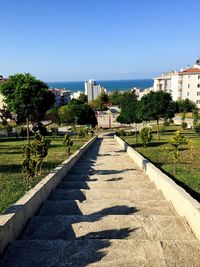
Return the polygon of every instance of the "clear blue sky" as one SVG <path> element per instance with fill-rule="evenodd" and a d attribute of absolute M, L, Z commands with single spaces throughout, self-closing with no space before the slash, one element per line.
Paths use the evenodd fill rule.
<path fill-rule="evenodd" d="M 151 78 L 160 73 L 186 66 L 193 63 L 200 54 L 200 18 L 199 14 L 200 6 L 200 0 L 170 0 L 166 1 L 156 0 L 30 0 L 0 0 L 0 74 L 6 76 L 19 72 L 28 72 L 45 81 L 61 81 L 84 80 L 91 78 L 98 79 L 124 79 Z"/>

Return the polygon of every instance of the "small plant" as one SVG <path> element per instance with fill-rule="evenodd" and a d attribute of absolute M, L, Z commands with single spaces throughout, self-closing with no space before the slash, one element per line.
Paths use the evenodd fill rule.
<path fill-rule="evenodd" d="M 168 149 L 170 156 L 172 156 L 172 158 L 174 162 L 174 170 L 176 173 L 176 168 L 177 164 L 181 162 L 180 149 L 183 144 L 187 144 L 187 140 L 185 139 L 184 135 L 183 135 L 178 131 L 177 130 L 175 136 L 171 137 L 169 141 L 169 143 L 170 145 Z"/>
<path fill-rule="evenodd" d="M 67 134 L 64 136 L 64 140 L 63 143 L 66 147 L 67 154 L 69 157 L 71 150 L 72 145 L 73 147 L 73 141 L 71 137 Z"/>
<path fill-rule="evenodd" d="M 151 142 L 153 136 L 152 135 L 152 129 L 148 127 L 143 127 L 140 131 L 140 137 L 143 143 L 143 145 L 146 149 L 147 144 L 150 142 Z"/>
<path fill-rule="evenodd" d="M 84 137 L 85 139 L 86 133 L 86 132 L 84 128 L 81 128 L 78 134 L 78 135 L 81 140 L 82 142 Z"/>
<path fill-rule="evenodd" d="M 45 138 L 45 137 L 38 133 L 37 133 L 34 138 L 34 140 L 32 144 L 32 148 L 34 160 L 35 162 L 35 175 L 39 175 L 41 174 L 41 170 L 43 159 L 47 156 L 49 147 L 50 147 L 50 140 Z"/>
<path fill-rule="evenodd" d="M 34 140 L 32 144 L 24 146 L 23 150 L 24 152 L 24 159 L 22 163 L 23 170 L 25 178 L 25 185 L 28 189 L 30 186 L 30 180 L 35 176 L 37 176 L 41 174 L 41 170 L 43 159 L 47 156 L 49 147 L 50 145 L 50 141 L 49 139 L 45 139 L 42 135 L 38 134 L 36 134 L 34 138 Z"/>
<path fill-rule="evenodd" d="M 25 188 L 29 189 L 30 185 L 30 181 L 35 175 L 35 162 L 32 158 L 32 149 L 31 145 L 25 145 L 23 149 L 24 155 L 24 159 L 22 163 L 23 170 L 24 176 L 24 184 Z"/>
<path fill-rule="evenodd" d="M 183 130 L 187 129 L 188 124 L 186 123 L 188 122 L 182 121 L 182 128 Z"/>

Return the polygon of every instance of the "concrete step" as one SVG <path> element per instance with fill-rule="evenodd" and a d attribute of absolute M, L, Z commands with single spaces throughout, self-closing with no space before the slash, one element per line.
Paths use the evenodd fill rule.
<path fill-rule="evenodd" d="M 134 190 L 143 189 L 154 189 L 155 191 L 155 186 L 152 182 L 148 181 L 142 182 L 135 182 L 123 180 L 117 180 L 113 181 L 87 181 L 83 182 L 77 181 L 69 181 L 61 182 L 58 187 L 60 189 L 129 189 L 133 191 L 134 194 Z"/>
<path fill-rule="evenodd" d="M 101 199 L 102 200 L 113 199 L 117 199 L 122 200 L 120 199 L 128 200 L 131 202 L 147 201 L 152 200 L 163 200 L 164 198 L 162 194 L 162 193 L 155 189 L 136 189 L 138 190 L 131 189 L 133 190 L 127 189 L 94 189 L 90 190 L 86 189 L 57 189 L 50 197 L 51 200 L 55 200 L 60 198 L 64 198 L 66 200 L 77 200 L 81 201 L 88 200 L 98 200 L 99 203 Z"/>
<path fill-rule="evenodd" d="M 200 259 L 200 244 L 196 241 L 147 241 L 125 240 L 114 240 L 110 239 L 106 240 L 96 239 L 92 240 L 47 240 L 27 240 L 15 241 L 9 247 L 3 260 L 2 267 L 34 267 L 38 266 L 47 267 L 53 266 L 58 267 L 68 267 L 101 266 L 108 267 L 112 266 L 119 267 L 137 266 L 152 267 L 164 267 L 168 266 L 187 267 L 199 267 Z M 126 237 L 126 230 L 124 234 Z"/>
<path fill-rule="evenodd" d="M 131 167 L 124 169 L 118 169 L 118 170 L 113 167 L 113 169 L 102 169 L 102 168 L 97 170 L 93 168 L 88 169 L 74 168 L 70 170 L 68 174 L 76 174 L 93 175 L 110 175 L 115 174 L 113 175 L 127 173 L 130 175 L 134 175 L 139 172 L 134 168 L 131 168 Z"/>
<path fill-rule="evenodd" d="M 138 214 L 147 216 L 152 215 L 176 215 L 176 214 L 172 206 L 168 202 L 164 201 L 154 201 L 132 202 L 125 200 L 114 199 L 111 201 L 106 200 L 96 201 L 86 201 L 82 202 L 76 201 L 46 201 L 41 208 L 38 215 L 46 216 L 67 215 L 97 215 L 101 216 L 112 215 L 119 215 Z"/>
<path fill-rule="evenodd" d="M 98 181 L 96 180 L 103 181 L 115 181 L 122 180 L 136 182 L 141 181 L 145 181 L 143 182 L 149 181 L 149 178 L 147 176 L 143 175 L 140 173 L 136 173 L 133 175 L 125 175 L 127 176 L 121 174 L 117 175 L 116 174 L 106 175 L 98 175 L 80 174 L 67 174 L 63 179 L 63 181 Z"/>
<path fill-rule="evenodd" d="M 76 238 L 87 239 L 122 239 L 149 240 L 196 240 L 196 239 L 184 219 L 177 216 L 166 216 L 156 215 L 152 216 L 132 215 L 119 216 L 115 215 L 111 215 L 103 217 L 95 215 L 89 216 L 57 216 L 53 217 L 45 216 L 37 216 L 33 217 L 22 237 L 22 239 L 39 239 L 43 240 L 64 239 L 72 239 Z M 124 235 L 125 232 L 128 235 Z"/>

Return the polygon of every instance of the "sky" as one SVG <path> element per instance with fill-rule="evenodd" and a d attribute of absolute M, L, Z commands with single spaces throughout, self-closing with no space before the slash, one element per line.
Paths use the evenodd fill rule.
<path fill-rule="evenodd" d="M 0 74 L 6 77 L 14 73 L 27 72 L 45 81 L 78 81 L 92 79 L 100 80 L 119 79 L 139 79 L 152 78 L 162 73 L 186 67 L 193 64 L 200 55 L 200 18 L 199 14 L 200 6 L 200 0 L 170 0 L 166 1 L 156 0 L 32 0 L 0 0 Z"/>

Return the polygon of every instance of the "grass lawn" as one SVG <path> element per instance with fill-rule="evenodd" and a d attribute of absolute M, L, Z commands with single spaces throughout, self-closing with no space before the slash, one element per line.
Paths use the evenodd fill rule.
<path fill-rule="evenodd" d="M 1 213 L 12 204 L 16 202 L 19 198 L 25 194 L 26 190 L 23 184 L 23 178 L 22 169 L 21 165 L 23 160 L 22 147 L 26 144 L 26 140 L 24 139 L 17 140 L 16 138 L 1 138 L 0 141 L 0 213 Z M 47 158 L 44 161 L 42 169 L 42 176 L 33 180 L 32 185 L 33 186 L 47 174 L 53 169 L 67 158 L 65 148 L 63 145 L 63 137 L 47 137 L 51 139 L 51 146 L 50 146 Z M 72 149 L 72 154 L 85 143 L 77 139 Z"/>
<path fill-rule="evenodd" d="M 163 171 L 169 175 L 176 183 L 180 185 L 194 197 L 200 202 L 200 139 L 193 130 L 182 130 L 180 126 L 176 126 L 172 125 L 167 127 L 165 134 L 160 136 L 160 141 L 157 140 L 157 134 L 154 130 L 153 135 L 153 140 L 146 149 L 141 145 L 141 140 L 139 140 L 139 144 L 135 145 L 135 136 L 128 136 L 122 138 L 133 147 L 145 157 L 147 158 Z M 184 135 L 187 139 L 192 140 L 193 144 L 192 146 L 192 150 L 188 149 L 188 146 L 182 146 L 180 154 L 181 154 L 181 163 L 177 164 L 176 173 L 175 170 L 173 160 L 166 149 L 168 145 L 168 141 L 171 136 L 175 135 L 176 130 L 180 130 Z"/>

